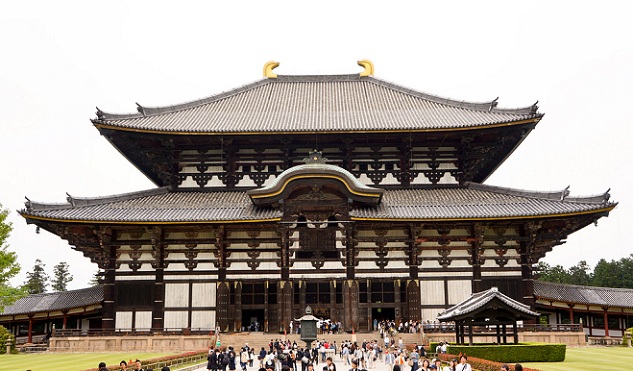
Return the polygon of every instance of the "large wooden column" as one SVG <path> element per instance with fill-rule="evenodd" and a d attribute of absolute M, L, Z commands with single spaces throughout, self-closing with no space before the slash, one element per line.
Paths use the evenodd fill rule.
<path fill-rule="evenodd" d="M 608 316 L 608 307 L 603 307 L 603 319 L 604 323 L 605 337 L 610 337 L 609 331 Z"/>
<path fill-rule="evenodd" d="M 234 331 L 239 333 L 242 329 L 242 305 L 241 301 L 242 293 L 242 282 L 239 281 L 235 283 L 234 304 Z M 249 325 L 251 324 L 246 324 Z"/>
<path fill-rule="evenodd" d="M 342 324 L 346 331 L 358 331 L 359 327 L 358 326 L 359 286 L 355 276 L 356 258 L 356 243 L 354 233 L 355 228 L 351 222 L 345 225 L 345 255 L 346 279 L 343 283 L 343 300 L 344 314 Z"/>
<path fill-rule="evenodd" d="M 110 228 L 102 227 L 97 232 L 98 237 L 102 254 L 102 258 L 97 262 L 100 268 L 104 270 L 104 279 L 103 283 L 104 297 L 103 305 L 102 330 L 115 330 L 115 315 L 116 311 L 115 304 L 115 278 L 117 254 L 117 247 L 112 244 L 112 231 Z"/>
<path fill-rule="evenodd" d="M 280 331 L 289 331 L 289 325 L 290 321 L 293 317 L 292 312 L 292 308 L 293 290 L 292 283 L 289 278 L 290 260 L 290 231 L 287 227 L 283 226 L 280 229 L 281 238 L 280 255 L 280 260 L 281 280 L 277 283 L 278 306 L 279 320 L 278 320 Z"/>
<path fill-rule="evenodd" d="M 420 263 L 418 255 L 418 244 L 417 239 L 421 227 L 411 225 L 409 228 L 410 239 L 408 253 L 409 279 L 407 280 L 406 291 L 409 320 L 417 321 L 421 320 L 421 305 L 419 275 L 419 265 Z"/>
<path fill-rule="evenodd" d="M 226 233 L 225 226 L 220 226 L 215 232 L 216 241 L 215 246 L 217 249 L 216 256 L 218 273 L 216 311 L 216 316 L 217 326 L 221 329 L 219 330 L 225 332 L 230 330 L 229 310 L 230 302 L 230 284 L 227 280 L 226 273 L 227 268 L 226 259 L 226 241 L 225 243 Z"/>
<path fill-rule="evenodd" d="M 483 263 L 483 259 L 480 258 L 483 253 L 481 247 L 483 243 L 484 229 L 481 223 L 475 223 L 473 227 L 473 238 L 469 241 L 471 244 L 471 249 L 469 249 L 470 256 L 470 260 L 472 265 L 473 275 L 472 287 L 472 291 L 474 294 L 483 290 L 481 271 L 481 266 Z"/>
<path fill-rule="evenodd" d="M 154 298 L 152 320 L 152 328 L 158 331 L 162 331 L 164 327 L 164 304 L 165 298 L 164 277 L 165 255 L 165 251 L 163 231 L 161 227 L 155 227 L 150 230 L 150 235 L 152 243 L 152 255 L 154 259 L 152 265 L 155 271 Z"/>

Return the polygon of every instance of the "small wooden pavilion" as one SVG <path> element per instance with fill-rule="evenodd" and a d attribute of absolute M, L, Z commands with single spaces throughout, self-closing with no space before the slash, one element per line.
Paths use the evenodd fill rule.
<path fill-rule="evenodd" d="M 468 344 L 473 345 L 473 336 L 489 336 L 492 329 L 496 330 L 497 343 L 507 343 L 508 332 L 507 327 L 511 325 L 514 344 L 518 343 L 517 321 L 538 319 L 540 314 L 531 310 L 529 306 L 516 301 L 500 292 L 495 286 L 487 290 L 473 294 L 467 299 L 441 313 L 437 318 L 441 322 L 455 322 L 456 342 L 460 344 L 465 344 L 466 328 L 468 332 Z"/>

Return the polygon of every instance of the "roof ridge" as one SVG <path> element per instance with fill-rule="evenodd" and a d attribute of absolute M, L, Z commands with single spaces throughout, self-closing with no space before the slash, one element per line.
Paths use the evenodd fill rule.
<path fill-rule="evenodd" d="M 531 106 L 518 108 L 497 108 L 498 97 L 491 101 L 485 102 L 471 102 L 442 97 L 417 90 L 370 76 L 361 76 L 357 74 L 341 74 L 339 75 L 279 75 L 275 78 L 263 79 L 206 97 L 174 105 L 149 107 L 136 103 L 138 112 L 118 114 L 105 112 L 98 108 L 96 112 L 97 118 L 92 120 L 93 124 L 110 120 L 124 120 L 175 112 L 197 107 L 215 102 L 270 83 L 341 82 L 368 82 L 406 94 L 436 103 L 454 107 L 484 112 L 521 114 L 525 115 L 542 116 L 538 111 L 537 102 Z"/>
<path fill-rule="evenodd" d="M 633 292 L 633 289 L 629 288 L 604 287 L 600 286 L 591 286 L 583 285 L 569 284 L 553 282 L 538 280 L 534 280 L 534 282 L 539 282 L 537 283 L 542 284 L 554 286 L 563 286 L 568 287 L 581 288 L 595 290 L 621 291 L 628 292 Z"/>
<path fill-rule="evenodd" d="M 20 214 L 40 210 L 60 210 L 88 206 L 100 205 L 119 201 L 123 201 L 137 198 L 168 193 L 169 191 L 169 187 L 161 187 L 157 188 L 113 195 L 94 197 L 74 197 L 67 193 L 66 203 L 52 203 L 34 202 L 27 198 L 25 205 L 25 209 L 18 211 Z"/>
<path fill-rule="evenodd" d="M 93 123 L 108 120 L 120 120 L 138 118 L 185 110 L 207 104 L 236 95 L 248 90 L 270 83 L 272 79 L 261 79 L 245 85 L 218 93 L 210 96 L 174 105 L 166 106 L 145 107 L 138 103 L 136 103 L 138 112 L 119 114 L 108 113 L 101 110 L 97 107 L 97 120 L 92 119 Z"/>
<path fill-rule="evenodd" d="M 488 102 L 471 102 L 444 97 L 424 92 L 411 88 L 374 77 L 367 77 L 367 80 L 378 85 L 396 90 L 397 91 L 431 101 L 440 104 L 448 105 L 453 107 L 497 113 L 510 113 L 521 114 L 538 115 L 542 116 L 544 114 L 539 114 L 537 105 L 538 101 L 531 106 L 515 108 L 497 108 L 499 96 Z"/>

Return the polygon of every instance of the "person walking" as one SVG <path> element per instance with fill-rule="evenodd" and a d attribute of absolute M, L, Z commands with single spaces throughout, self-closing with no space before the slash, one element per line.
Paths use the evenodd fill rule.
<path fill-rule="evenodd" d="M 456 371 L 473 371 L 471 365 L 467 363 L 467 357 L 466 355 L 462 355 L 460 358 L 460 362 L 456 367 Z M 516 366 L 515 369 L 516 371 Z"/>

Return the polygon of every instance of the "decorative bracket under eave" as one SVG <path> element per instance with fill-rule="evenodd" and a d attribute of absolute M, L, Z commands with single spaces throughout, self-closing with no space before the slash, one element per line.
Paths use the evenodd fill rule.
<path fill-rule="evenodd" d="M 360 73 L 360 76 L 373 76 L 374 74 L 374 66 L 372 62 L 366 59 L 364 59 L 356 62 L 358 65 L 365 68 L 365 70 Z"/>
<path fill-rule="evenodd" d="M 280 65 L 280 62 L 270 61 L 266 63 L 265 64 L 263 70 L 263 76 L 267 78 L 277 78 L 277 74 L 275 74 L 272 70 Z"/>

